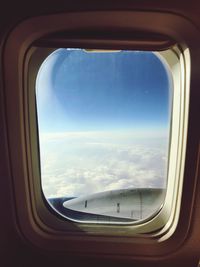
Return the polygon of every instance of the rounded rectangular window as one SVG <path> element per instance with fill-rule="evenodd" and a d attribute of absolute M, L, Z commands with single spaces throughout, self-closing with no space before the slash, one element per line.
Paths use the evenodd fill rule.
<path fill-rule="evenodd" d="M 38 118 L 40 152 L 41 182 L 44 195 L 51 207 L 64 217 L 73 221 L 99 223 L 129 223 L 133 224 L 148 220 L 157 214 L 162 208 L 165 198 L 168 179 L 168 163 L 171 125 L 173 86 L 173 79 L 170 68 L 161 53 L 148 51 L 110 51 L 77 49 L 69 48 L 56 50 L 48 56 L 39 69 L 36 82 L 36 102 Z"/>

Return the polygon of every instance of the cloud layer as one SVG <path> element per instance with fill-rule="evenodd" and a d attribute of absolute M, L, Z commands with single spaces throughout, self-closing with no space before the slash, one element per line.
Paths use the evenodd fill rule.
<path fill-rule="evenodd" d="M 54 197 L 73 197 L 110 190 L 140 187 L 165 187 L 167 176 L 167 155 L 168 149 L 167 138 L 157 136 L 154 138 L 148 132 L 145 136 L 133 138 L 133 134 L 129 133 L 95 132 L 85 132 L 83 133 L 63 133 L 40 135 L 40 142 L 41 163 L 42 177 L 42 185 L 44 193 L 47 198 Z"/>

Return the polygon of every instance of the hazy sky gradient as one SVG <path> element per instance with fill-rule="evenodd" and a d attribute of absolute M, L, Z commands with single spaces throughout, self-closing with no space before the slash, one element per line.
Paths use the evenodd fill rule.
<path fill-rule="evenodd" d="M 60 49 L 50 55 L 42 66 L 37 79 L 37 99 L 39 118 L 40 131 L 45 132 L 100 130 L 118 130 L 144 128 L 152 129 L 156 127 L 160 128 L 168 126 L 169 114 L 169 100 L 170 96 L 168 76 L 163 65 L 155 54 L 147 52 L 130 52 L 126 51 L 117 53 L 88 53 L 81 50 L 72 50 Z"/>

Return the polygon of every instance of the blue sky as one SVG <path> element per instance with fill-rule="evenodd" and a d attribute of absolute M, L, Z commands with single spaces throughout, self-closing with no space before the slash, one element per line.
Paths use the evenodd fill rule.
<path fill-rule="evenodd" d="M 166 187 L 167 178 L 167 166 L 170 124 L 171 94 L 171 81 L 165 67 L 158 57 L 153 52 L 133 52 L 127 51 L 111 53 L 91 53 L 76 49 L 59 49 L 50 55 L 41 66 L 36 83 L 36 98 L 38 115 L 40 150 L 42 186 L 46 197 L 73 197 L 110 190 L 143 187 Z"/>
<path fill-rule="evenodd" d="M 154 129 L 162 129 L 168 127 L 169 121 L 169 106 L 170 100 L 169 79 L 165 68 L 158 57 L 154 54 L 150 52 L 134 52 L 126 51 L 111 53 L 89 53 L 82 50 L 75 50 L 59 49 L 49 56 L 42 66 L 37 79 L 37 105 L 39 116 L 40 132 L 90 131 Z"/>

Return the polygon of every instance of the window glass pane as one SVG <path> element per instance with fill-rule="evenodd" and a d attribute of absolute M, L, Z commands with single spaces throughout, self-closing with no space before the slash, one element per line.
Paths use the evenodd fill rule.
<path fill-rule="evenodd" d="M 132 51 L 89 52 L 83 49 L 58 49 L 46 58 L 39 70 L 36 83 L 36 99 L 38 118 L 41 168 L 41 182 L 44 195 L 48 201 L 58 212 L 71 219 L 81 221 L 126 222 L 132 222 L 148 218 L 159 210 L 164 200 L 167 178 L 168 151 L 169 143 L 172 96 L 172 82 L 170 71 L 158 54 L 152 52 Z"/>

